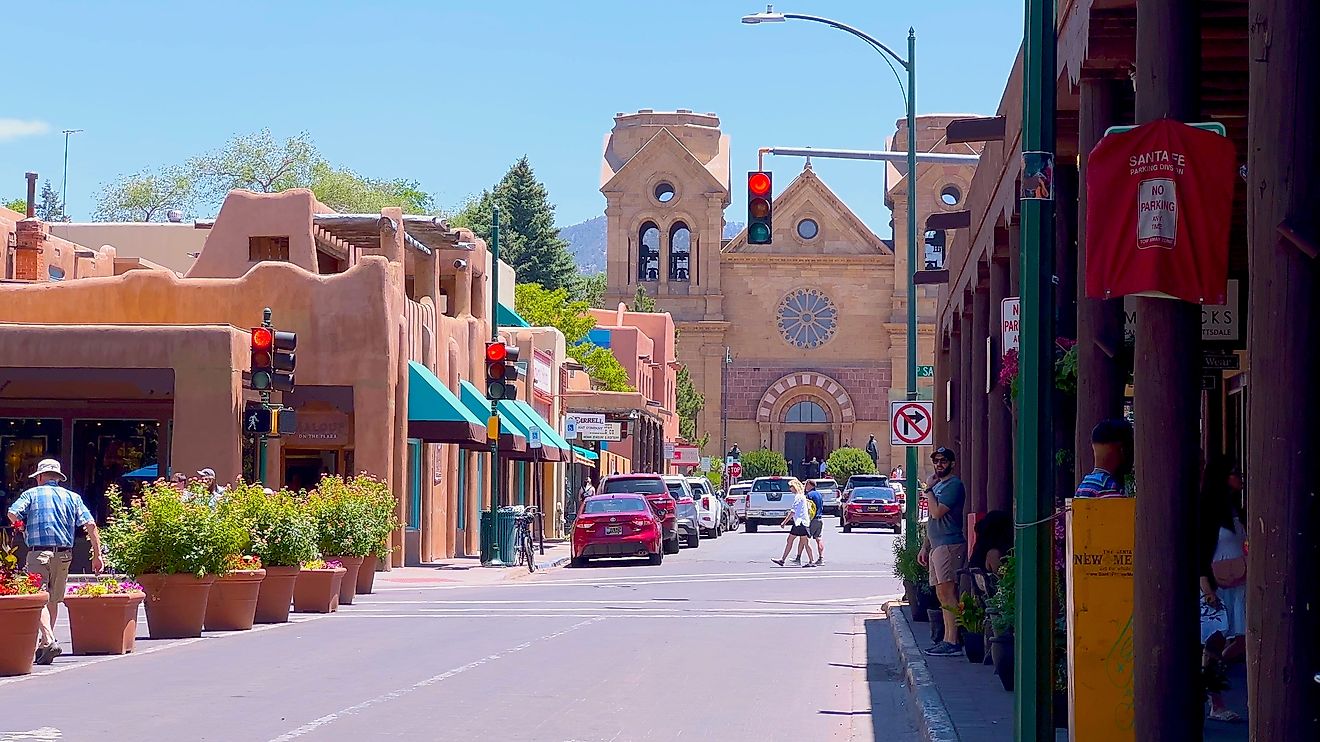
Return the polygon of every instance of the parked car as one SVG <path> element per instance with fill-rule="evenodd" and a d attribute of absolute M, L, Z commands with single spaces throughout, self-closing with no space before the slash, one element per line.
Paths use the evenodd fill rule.
<path fill-rule="evenodd" d="M 676 504 L 677 532 L 688 547 L 696 548 L 700 546 L 700 531 L 699 512 L 686 478 L 678 475 L 665 475 L 663 480 Z"/>
<path fill-rule="evenodd" d="M 823 503 L 823 513 L 827 515 L 841 515 L 841 494 L 837 482 L 831 478 L 820 478 L 811 480 L 816 490 L 821 496 Z"/>
<path fill-rule="evenodd" d="M 888 527 L 895 533 L 900 532 L 903 516 L 894 490 L 887 486 L 859 486 L 852 490 L 841 517 L 841 525 L 844 532 L 848 533 L 855 527 Z"/>
<path fill-rule="evenodd" d="M 748 493 L 744 508 L 745 531 L 749 533 L 756 533 L 760 525 L 778 525 L 791 508 L 793 500 L 793 486 L 796 482 L 800 487 L 800 480 L 794 477 L 773 476 L 756 478 Z"/>
<path fill-rule="evenodd" d="M 730 485 L 725 498 L 726 503 L 734 529 L 743 521 L 747 495 L 753 485 L 749 482 Z"/>
<path fill-rule="evenodd" d="M 662 537 L 665 553 L 674 554 L 679 552 L 680 540 L 678 529 L 677 504 L 663 478 L 658 474 L 623 474 L 607 476 L 599 485 L 598 494 L 642 494 L 662 521 Z"/>
<path fill-rule="evenodd" d="M 700 526 L 704 531 L 703 535 L 709 538 L 717 538 L 726 531 L 730 530 L 728 509 L 722 499 L 716 495 L 709 479 L 702 477 L 689 477 L 687 481 L 691 489 L 698 508 Z"/>
<path fill-rule="evenodd" d="M 858 487 L 867 486 L 885 487 L 889 486 L 889 480 L 888 476 L 880 474 L 856 474 L 850 476 L 845 485 L 841 497 L 845 503 L 848 498 L 850 491 Z"/>
<path fill-rule="evenodd" d="M 585 566 L 590 559 L 598 557 L 646 557 L 652 565 L 661 565 L 663 558 L 662 522 L 643 494 L 598 494 L 585 499 L 574 525 L 572 536 L 571 565 L 577 567 Z"/>

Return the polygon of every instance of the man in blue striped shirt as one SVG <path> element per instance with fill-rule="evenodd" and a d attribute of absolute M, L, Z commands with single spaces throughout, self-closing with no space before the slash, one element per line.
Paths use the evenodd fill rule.
<path fill-rule="evenodd" d="M 1095 468 L 1081 480 L 1075 493 L 1075 497 L 1120 497 L 1126 495 L 1125 488 L 1120 478 L 1125 477 L 1132 461 L 1133 432 L 1131 424 L 1124 418 L 1102 420 L 1092 431 L 1092 445 Z"/>
<path fill-rule="evenodd" d="M 29 550 L 26 562 L 26 571 L 39 575 L 49 595 L 47 607 L 41 614 L 41 625 L 35 660 L 36 664 L 47 665 L 62 652 L 56 640 L 53 628 L 57 619 L 59 602 L 64 596 L 77 528 L 84 528 L 91 543 L 92 567 L 98 573 L 104 568 L 99 534 L 95 521 L 79 495 L 59 485 L 65 478 L 58 460 L 46 459 L 41 461 L 32 477 L 38 484 L 23 493 L 8 510 L 8 517 L 15 526 L 21 525 Z"/>

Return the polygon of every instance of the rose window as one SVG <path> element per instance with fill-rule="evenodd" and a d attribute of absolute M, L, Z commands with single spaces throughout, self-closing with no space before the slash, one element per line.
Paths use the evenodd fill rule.
<path fill-rule="evenodd" d="M 816 289 L 797 289 L 781 301 L 776 314 L 777 326 L 785 341 L 799 348 L 808 349 L 817 348 L 830 340 L 836 332 L 838 310 L 828 296 Z"/>

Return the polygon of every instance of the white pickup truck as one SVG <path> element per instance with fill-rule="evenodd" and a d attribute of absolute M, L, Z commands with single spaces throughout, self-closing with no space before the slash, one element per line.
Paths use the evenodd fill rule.
<path fill-rule="evenodd" d="M 753 482 L 751 488 L 748 492 L 744 507 L 744 519 L 747 533 L 756 533 L 760 524 L 778 526 L 791 509 L 794 497 L 792 484 L 796 483 L 801 487 L 800 481 L 793 477 L 770 476 L 757 478 Z"/>

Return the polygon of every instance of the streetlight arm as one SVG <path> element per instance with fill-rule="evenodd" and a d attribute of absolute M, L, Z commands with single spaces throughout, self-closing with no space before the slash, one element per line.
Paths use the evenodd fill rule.
<path fill-rule="evenodd" d="M 866 41 L 881 50 L 906 69 L 909 69 L 909 61 L 902 57 L 885 44 L 866 33 L 860 30 L 837 21 L 822 17 L 803 14 L 785 13 L 781 15 L 786 19 L 797 19 L 818 22 L 849 33 Z"/>

